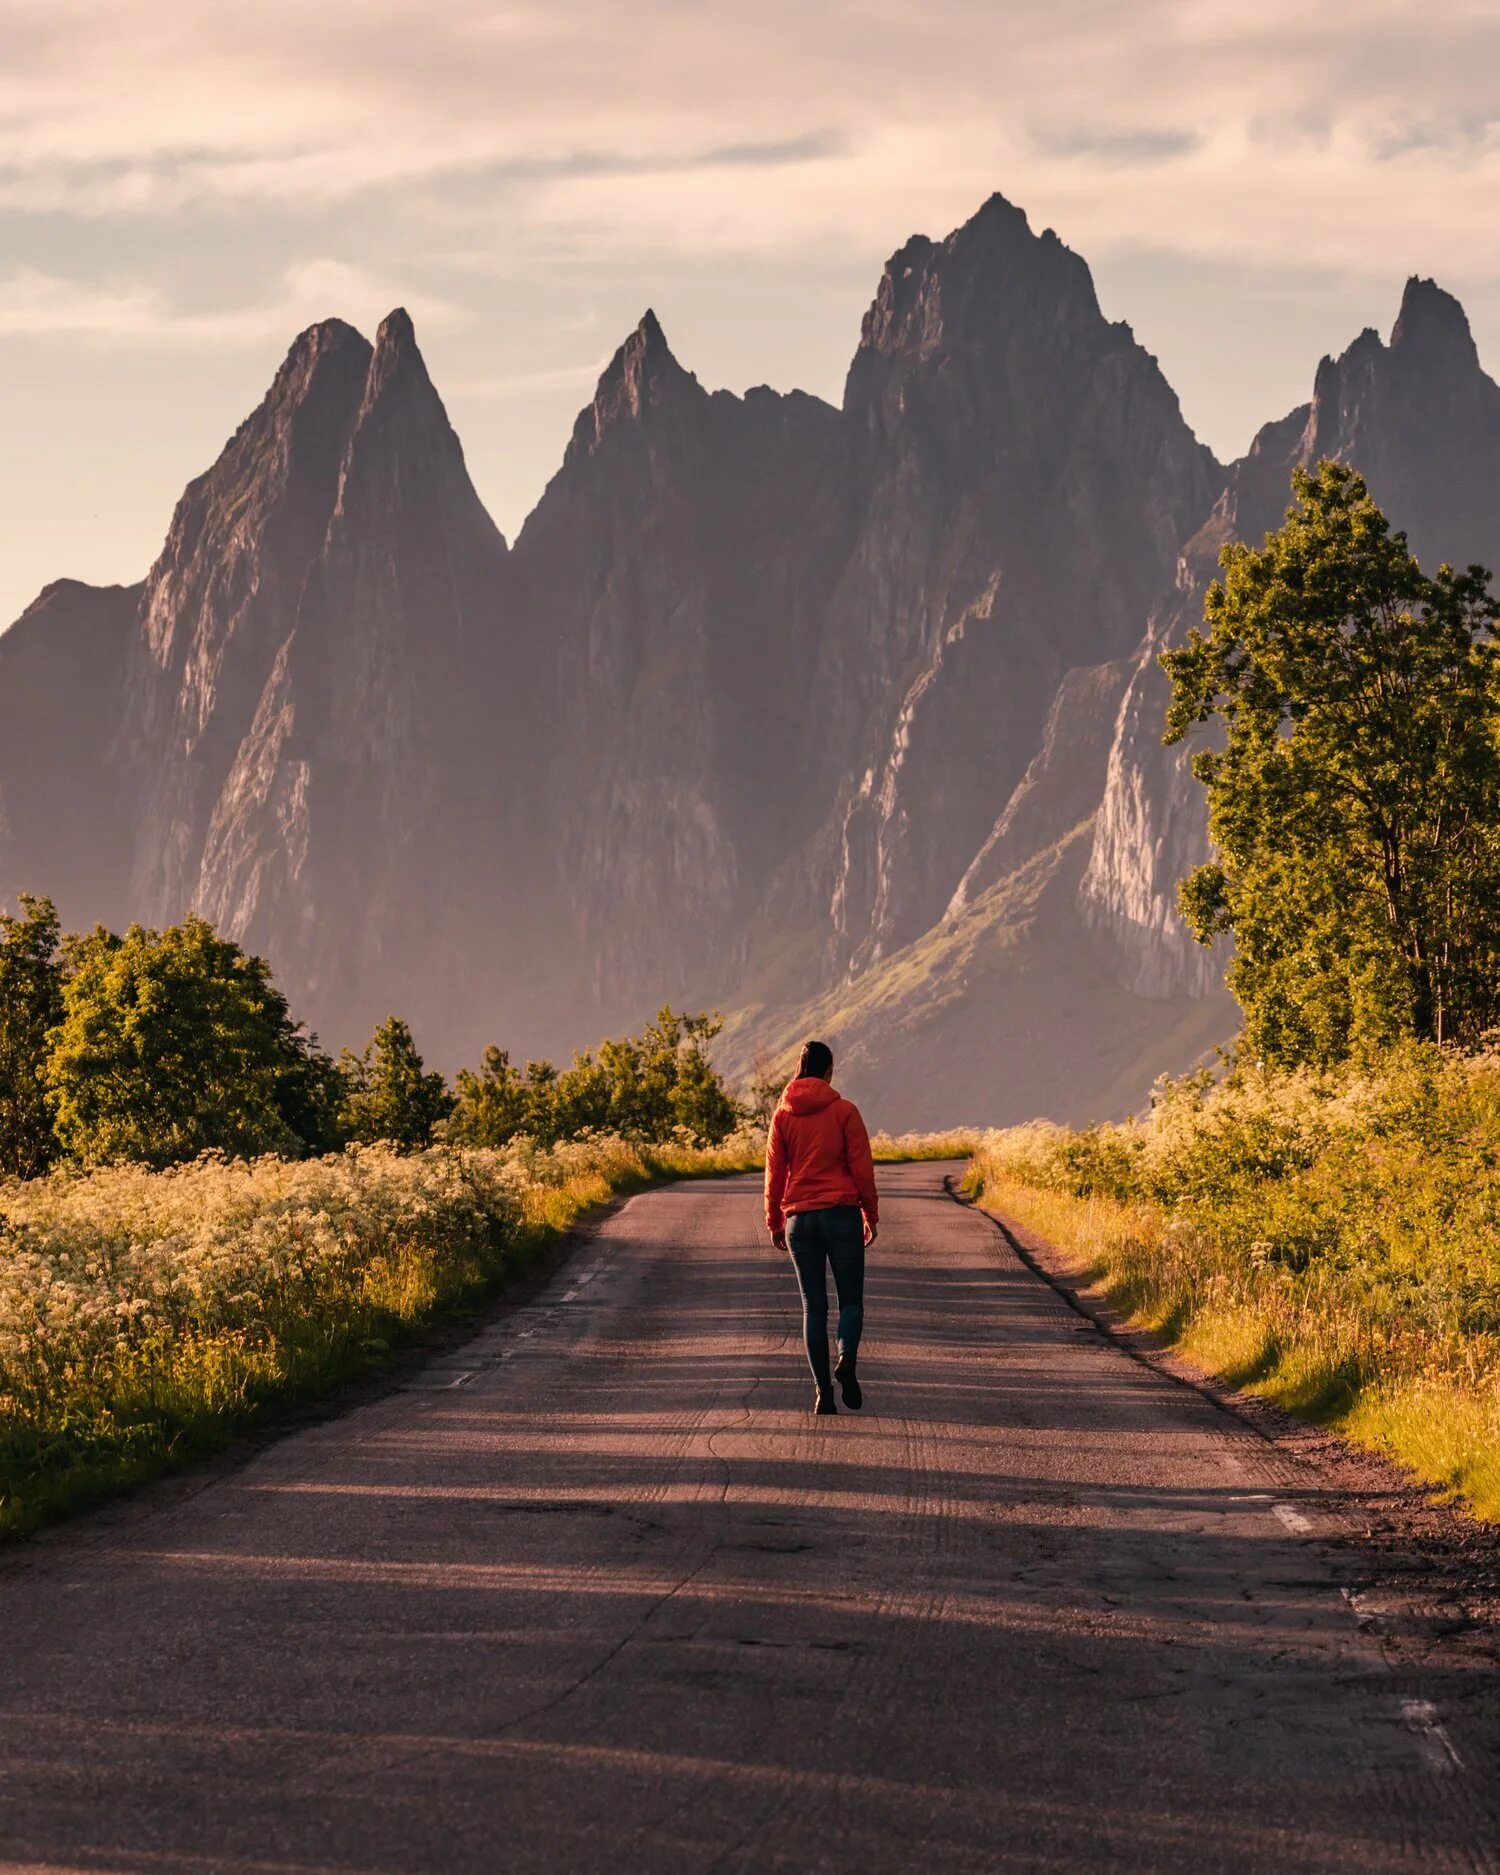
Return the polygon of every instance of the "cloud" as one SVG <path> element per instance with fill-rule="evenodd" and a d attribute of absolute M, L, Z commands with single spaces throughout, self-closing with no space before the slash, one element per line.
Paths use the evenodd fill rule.
<path fill-rule="evenodd" d="M 371 196 L 490 240 L 517 268 L 590 253 L 694 252 L 866 257 L 915 227 L 941 233 L 997 186 L 1084 249 L 1135 244 L 1257 264 L 1387 268 L 1390 256 L 1467 277 L 1500 273 L 1500 153 L 1491 80 L 1500 62 L 1500 14 L 1484 0 L 1326 0 L 1315 9 L 1298 0 L 1132 0 L 1023 0 L 982 8 L 961 0 L 693 0 L 448 0 L 437 8 L 407 0 L 262 0 L 252 9 L 219 0 L 168 9 L 155 0 L 8 0 L 6 65 L 0 73 L 0 205 L 39 216 L 164 217 L 186 208 L 272 211 L 286 223 Z"/>
<path fill-rule="evenodd" d="M 1126 167 L 1162 162 L 1186 155 L 1200 146 L 1201 138 L 1194 132 L 1145 130 L 1105 132 L 1082 127 L 1037 131 L 1033 139 L 1040 152 L 1064 158 L 1079 158 L 1100 162 L 1111 167 Z"/>
<path fill-rule="evenodd" d="M 275 293 L 262 300 L 227 308 L 194 309 L 172 304 L 159 289 L 137 283 L 97 283 L 65 277 L 24 266 L 0 277 L 0 335 L 38 339 L 82 339 L 110 345 L 140 343 L 230 347 L 287 339 L 302 326 L 336 314 L 369 331 L 396 302 L 404 303 L 423 327 L 440 330 L 459 322 L 462 315 L 446 301 L 399 290 L 391 283 L 337 260 L 319 259 L 289 268 Z"/>
<path fill-rule="evenodd" d="M 1131 317 L 1221 454 L 1237 450 L 1262 418 L 1305 397 L 1315 357 L 1389 314 L 1404 274 L 1436 275 L 1465 298 L 1486 356 L 1500 343 L 1499 8 L 1478 0 L 935 0 L 374 0 L 0 0 L 0 378 L 12 449 L 0 455 L 0 488 L 12 517 L 0 617 L 61 569 L 117 579 L 146 563 L 175 495 L 264 388 L 267 357 L 309 321 L 338 312 L 368 332 L 393 303 L 411 308 L 497 518 L 514 527 L 548 476 L 610 347 L 653 302 L 706 384 L 796 383 L 835 397 L 880 263 L 910 233 L 946 234 L 998 188 L 1094 263 L 1110 313 Z M 114 433 L 132 437 L 128 478 L 106 446 Z M 80 500 L 101 516 L 82 540 L 70 520 Z"/>

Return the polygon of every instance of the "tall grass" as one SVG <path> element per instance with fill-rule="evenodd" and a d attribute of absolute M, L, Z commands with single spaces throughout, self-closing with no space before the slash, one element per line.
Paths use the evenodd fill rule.
<path fill-rule="evenodd" d="M 897 1135 L 880 1132 L 871 1137 L 872 1153 L 876 1163 L 904 1163 L 970 1159 L 977 1149 L 983 1135 L 980 1129 L 969 1128 L 935 1133 L 908 1133 Z"/>
<path fill-rule="evenodd" d="M 524 1141 L 498 1152 L 439 1148 L 408 1157 L 374 1146 L 311 1162 L 203 1160 L 163 1173 L 132 1166 L 0 1185 L 0 1533 L 14 1532 L 107 1495 L 220 1443 L 277 1408 L 314 1396 L 389 1358 L 393 1349 L 436 1320 L 477 1303 L 520 1270 L 591 1206 L 660 1178 L 750 1169 L 761 1160 L 760 1137 L 742 1134 L 716 1149 L 644 1148 L 609 1137 L 541 1150 Z"/>
<path fill-rule="evenodd" d="M 1056 1243 L 1122 1307 L 1230 1385 L 1249 1388 L 1392 1457 L 1488 1517 L 1500 1517 L 1500 1055 L 1460 1058 L 1414 1044 L 1368 1072 L 1270 1075 L 1242 1068 L 1217 1085 L 1200 1076 L 1167 1086 L 1144 1121 L 1077 1132 L 1038 1125 L 987 1134 L 972 1162 L 968 1182 L 986 1203 Z"/>

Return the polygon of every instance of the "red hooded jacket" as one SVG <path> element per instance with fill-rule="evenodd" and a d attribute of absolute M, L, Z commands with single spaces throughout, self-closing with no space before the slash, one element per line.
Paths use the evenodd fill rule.
<path fill-rule="evenodd" d="M 800 1077 L 790 1081 L 774 1113 L 768 1135 L 765 1175 L 766 1222 L 772 1233 L 782 1232 L 787 1214 L 857 1204 L 871 1227 L 878 1223 L 878 1200 L 869 1138 L 858 1108 L 818 1077 Z"/>

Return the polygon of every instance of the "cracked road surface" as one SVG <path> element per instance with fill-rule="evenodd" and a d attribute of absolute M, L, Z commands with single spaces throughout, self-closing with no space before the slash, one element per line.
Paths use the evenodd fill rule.
<path fill-rule="evenodd" d="M 542 1292 L 388 1394 L 286 1437 L 187 1496 L 157 1493 L 41 1542 L 0 1567 L 0 1861 L 6 1869 L 302 1871 L 903 1871 L 908 1870 L 1373 1871 L 1500 1868 L 1491 1777 L 1417 1670 L 1391 1670 L 1342 1597 L 1315 1479 L 1196 1393 L 1127 1358 L 1017 1261 L 990 1220 L 945 1195 L 941 1167 L 884 1168 L 885 1222 L 869 1268 L 864 1413 L 812 1420 L 791 1268 L 766 1247 L 754 1179 L 682 1185 L 639 1196 L 603 1222 Z"/>

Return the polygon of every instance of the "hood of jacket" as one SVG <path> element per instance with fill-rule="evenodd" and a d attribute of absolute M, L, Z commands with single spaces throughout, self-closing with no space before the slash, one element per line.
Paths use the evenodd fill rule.
<path fill-rule="evenodd" d="M 780 1107 L 793 1114 L 801 1116 L 821 1112 L 839 1101 L 841 1097 L 829 1082 L 817 1077 L 796 1077 L 787 1086 L 781 1098 Z"/>

